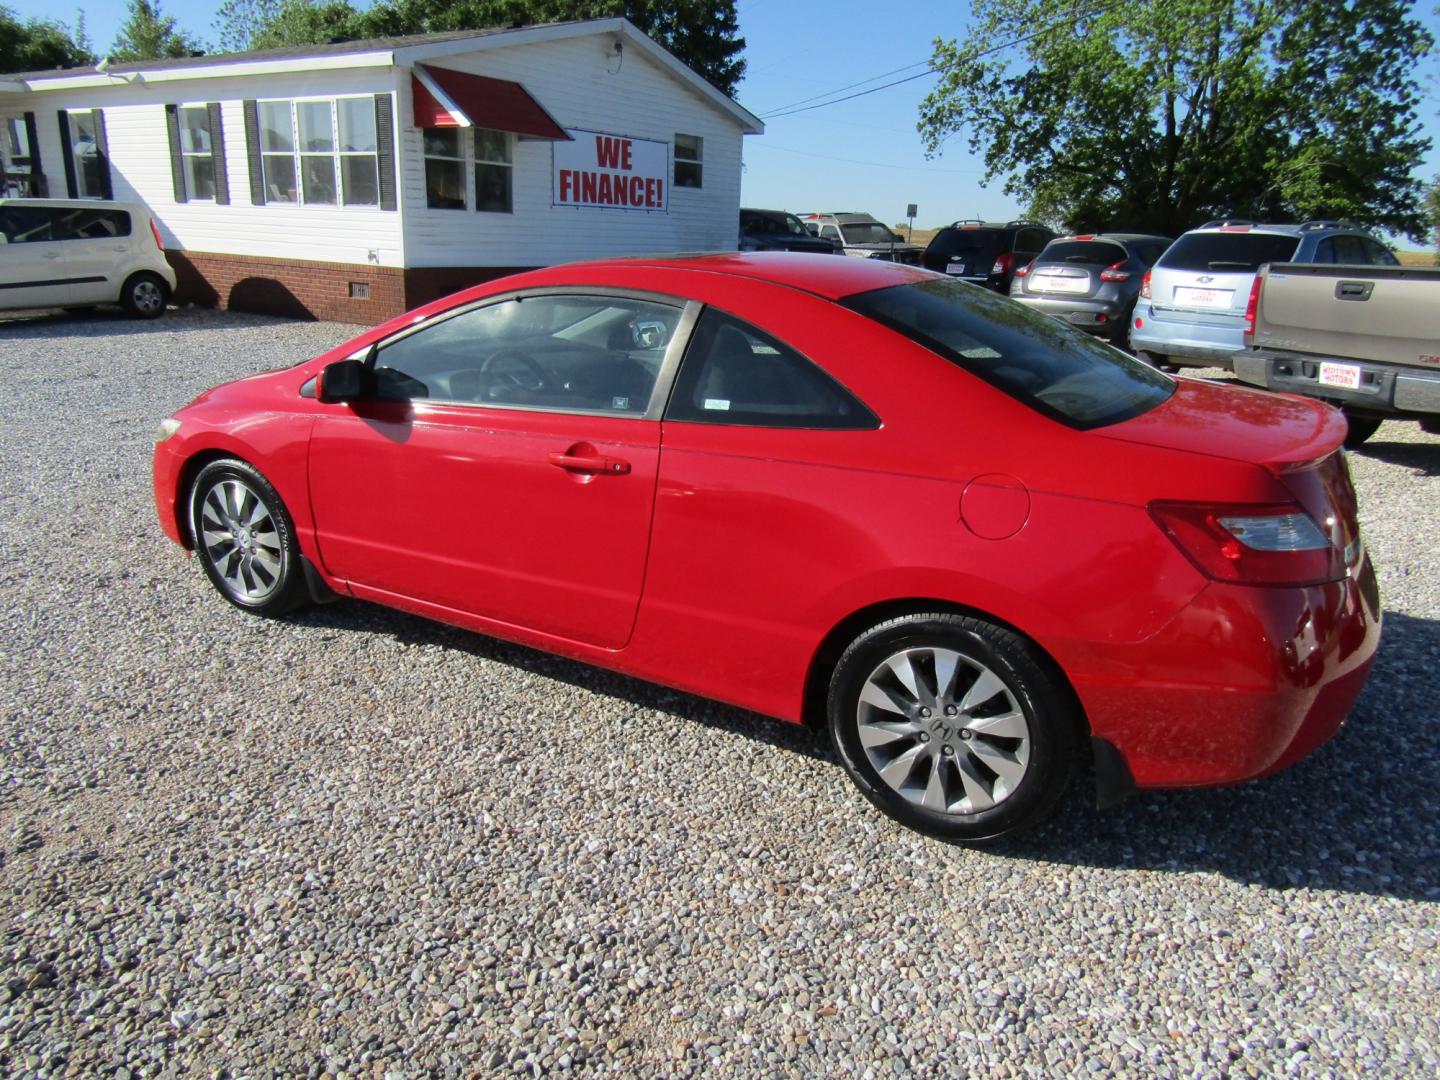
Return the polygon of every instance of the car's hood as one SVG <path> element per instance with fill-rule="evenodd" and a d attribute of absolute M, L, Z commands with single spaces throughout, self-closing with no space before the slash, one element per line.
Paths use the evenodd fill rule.
<path fill-rule="evenodd" d="M 1140 416 L 1095 432 L 1107 438 L 1265 465 L 1276 471 L 1323 458 L 1341 446 L 1347 429 L 1340 411 L 1311 399 L 1189 378 L 1178 378 L 1176 391 L 1165 403 Z"/>

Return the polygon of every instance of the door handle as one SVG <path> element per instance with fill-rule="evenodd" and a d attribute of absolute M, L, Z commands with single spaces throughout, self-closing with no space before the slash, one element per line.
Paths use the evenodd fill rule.
<path fill-rule="evenodd" d="M 630 464 L 623 460 L 604 456 L 561 452 L 555 452 L 548 455 L 549 464 L 567 471 L 590 474 L 624 475 L 630 472 Z"/>
<path fill-rule="evenodd" d="M 1341 281 L 1335 287 L 1335 297 L 1339 300 L 1362 301 L 1369 301 L 1373 288 L 1373 282 Z"/>
<path fill-rule="evenodd" d="M 44 258 L 51 260 L 57 259 L 61 257 L 61 253 L 57 252 L 44 252 Z"/>

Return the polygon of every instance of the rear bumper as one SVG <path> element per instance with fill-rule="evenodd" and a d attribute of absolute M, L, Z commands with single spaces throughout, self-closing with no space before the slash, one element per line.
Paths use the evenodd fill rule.
<path fill-rule="evenodd" d="M 1106 657 L 1106 668 L 1074 681 L 1095 734 L 1111 743 L 1124 759 L 1138 788 L 1227 785 L 1266 775 L 1295 763 L 1331 738 L 1345 721 L 1368 676 L 1380 641 L 1381 611 L 1374 573 L 1367 554 L 1345 581 L 1307 588 L 1273 589 L 1212 583 L 1158 635 Z"/>
<path fill-rule="evenodd" d="M 1244 350 L 1243 325 L 1238 319 L 1233 326 L 1208 324 L 1187 321 L 1173 312 L 1158 311 L 1142 300 L 1131 319 L 1130 342 L 1135 349 L 1167 357 L 1186 365 L 1211 365 L 1229 367 L 1234 354 Z"/>
<path fill-rule="evenodd" d="M 1050 296 L 1036 296 L 1023 294 L 1010 297 L 1027 306 L 1084 330 L 1103 335 L 1123 338 L 1126 331 L 1126 315 L 1127 301 L 1071 298 Z"/>
<path fill-rule="evenodd" d="M 1249 350 L 1234 357 L 1234 370 L 1238 378 L 1253 385 L 1328 400 L 1359 412 L 1384 415 L 1440 414 L 1440 372 L 1344 358 L 1260 350 Z M 1354 389 L 1324 385 L 1319 382 L 1320 365 L 1323 361 L 1360 368 L 1360 385 Z"/>

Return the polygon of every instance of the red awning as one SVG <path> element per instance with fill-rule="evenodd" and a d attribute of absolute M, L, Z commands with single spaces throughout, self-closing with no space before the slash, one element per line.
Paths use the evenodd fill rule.
<path fill-rule="evenodd" d="M 519 83 L 417 64 L 412 79 L 415 125 L 420 128 L 433 127 L 445 128 L 466 126 L 465 121 L 477 128 L 499 130 L 542 139 L 566 140 L 570 138 L 546 111 Z M 438 93 L 432 93 L 425 81 L 430 82 Z"/>

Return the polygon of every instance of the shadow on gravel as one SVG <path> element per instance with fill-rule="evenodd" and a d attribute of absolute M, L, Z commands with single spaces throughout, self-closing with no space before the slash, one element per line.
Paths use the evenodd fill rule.
<path fill-rule="evenodd" d="M 253 326 L 270 326 L 310 320 L 301 320 L 239 312 L 221 312 L 211 309 L 172 309 L 158 319 L 150 320 L 133 318 L 121 309 L 98 308 L 82 312 L 50 311 L 7 312 L 0 316 L 0 341 L 7 337 L 86 338 L 102 338 L 140 336 L 163 333 L 213 332 L 223 328 Z"/>
<path fill-rule="evenodd" d="M 1440 437 L 1431 442 L 1425 443 L 1371 441 L 1350 452 L 1362 456 L 1369 457 L 1414 470 L 1415 474 L 1421 476 L 1440 475 Z"/>
<path fill-rule="evenodd" d="M 1169 873 L 1217 872 L 1233 880 L 1272 889 L 1330 889 L 1403 899 L 1440 901 L 1440 709 L 1436 693 L 1440 663 L 1440 622 L 1391 613 L 1386 616 L 1383 646 L 1371 679 L 1349 723 L 1333 741 L 1285 773 L 1234 788 L 1141 793 L 1105 813 L 1093 809 L 1094 776 L 1082 771 L 1052 818 L 1034 833 L 983 851 L 990 857 Z M 449 648 L 740 735 L 839 767 L 824 736 L 800 727 L 583 664 L 369 604 L 348 602 L 303 612 L 294 621 L 318 628 L 388 634 L 407 644 Z"/>

